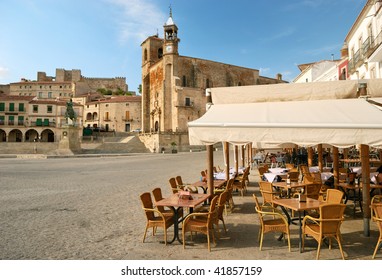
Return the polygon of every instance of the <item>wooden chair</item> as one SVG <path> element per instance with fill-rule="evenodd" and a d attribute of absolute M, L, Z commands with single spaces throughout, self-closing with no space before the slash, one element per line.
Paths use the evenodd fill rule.
<path fill-rule="evenodd" d="M 197 232 L 205 234 L 207 237 L 207 242 L 208 250 L 211 251 L 210 244 L 210 235 L 212 235 L 213 241 L 215 243 L 214 229 L 213 227 L 214 221 L 217 217 L 217 207 L 216 207 L 219 196 L 215 196 L 211 201 L 209 210 L 208 212 L 204 212 L 192 213 L 187 216 L 183 222 L 182 236 L 183 240 L 183 248 L 185 249 L 185 232 L 191 232 L 191 239 L 192 237 L 192 232 Z"/>
<path fill-rule="evenodd" d="M 305 236 L 307 235 L 311 236 L 318 242 L 318 246 L 316 258 L 318 261 L 320 253 L 321 245 L 324 238 L 329 238 L 329 249 L 331 249 L 332 238 L 334 238 L 338 243 L 342 258 L 344 260 L 344 254 L 342 249 L 341 240 L 341 236 L 340 227 L 344 218 L 343 219 L 344 212 L 346 205 L 342 204 L 322 204 L 319 209 L 319 218 L 315 218 L 309 215 L 305 216 L 302 222 L 303 237 L 302 240 L 302 250 L 304 250 Z"/>
<path fill-rule="evenodd" d="M 151 197 L 151 194 L 148 192 L 146 192 L 140 195 L 143 210 L 145 211 L 146 219 L 146 225 L 142 243 L 143 242 L 146 241 L 145 240 L 148 228 L 152 228 L 153 230 L 153 237 L 155 234 L 157 226 L 158 227 L 162 227 L 164 230 L 164 242 L 167 246 L 167 230 L 172 224 L 173 226 L 173 216 L 167 215 L 162 214 L 158 209 L 154 209 Z"/>
<path fill-rule="evenodd" d="M 287 218 L 283 216 L 283 214 L 273 207 L 268 205 L 261 207 L 255 194 L 253 196 L 255 203 L 255 209 L 258 214 L 260 223 L 259 236 L 259 240 L 260 244 L 259 249 L 262 250 L 262 245 L 265 234 L 269 232 L 281 232 L 285 239 L 285 235 L 287 235 L 289 253 L 291 249 L 290 242 L 290 235 L 289 226 Z"/>
<path fill-rule="evenodd" d="M 373 254 L 372 259 L 374 259 L 378 250 L 379 247 L 382 241 L 382 195 L 375 195 L 372 199 L 371 203 L 372 215 L 372 221 L 376 222 L 378 226 L 379 230 L 379 237 Z"/>

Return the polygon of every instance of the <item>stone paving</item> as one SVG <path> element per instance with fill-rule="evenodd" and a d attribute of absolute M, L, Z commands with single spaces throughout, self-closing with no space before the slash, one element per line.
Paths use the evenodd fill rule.
<path fill-rule="evenodd" d="M 237 207 L 225 217 L 228 232 L 222 234 L 216 245 L 208 254 L 205 236 L 198 235 L 185 250 L 177 243 L 166 245 L 159 243 L 164 238 L 160 228 L 156 236 L 148 235 L 145 243 L 141 243 L 146 220 L 139 199 L 139 194 L 161 186 L 165 196 L 170 194 L 168 178 L 181 174 L 185 182 L 195 182 L 200 176 L 200 171 L 206 168 L 206 152 L 197 152 L 193 153 L 162 154 L 149 154 L 118 156 L 43 158 L 0 158 L 0 259 L 5 260 L 38 259 L 113 260 L 182 259 L 239 260 L 274 259 L 278 260 L 289 259 L 294 260 L 315 259 L 317 243 L 309 238 L 304 254 L 299 252 L 297 226 L 291 225 L 291 237 L 292 251 L 288 253 L 287 244 L 282 241 L 277 241 L 277 234 L 265 236 L 263 251 L 259 251 L 257 237 L 259 225 L 252 198 L 253 193 L 258 194 L 257 177 L 257 169 L 251 170 L 249 192 L 243 197 L 235 194 L 234 199 Z M 370 260 L 379 234 L 374 222 L 370 222 L 370 237 L 363 237 L 363 220 L 360 212 L 353 219 L 351 203 L 346 211 L 346 220 L 342 227 L 344 252 L 347 259 Z M 331 251 L 323 245 L 321 259 L 341 259 L 339 248 L 335 244 Z M 223 166 L 222 151 L 214 151 L 215 165 Z M 377 259 L 382 259 L 382 251 L 377 254 Z M 172 236 L 172 227 L 167 232 Z"/>

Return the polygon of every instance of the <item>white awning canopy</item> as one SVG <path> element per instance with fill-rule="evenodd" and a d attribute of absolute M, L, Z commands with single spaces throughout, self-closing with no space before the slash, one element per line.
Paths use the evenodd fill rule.
<path fill-rule="evenodd" d="M 252 143 L 256 147 L 281 147 L 288 144 L 296 144 L 300 146 L 313 146 L 319 144 L 326 144 L 343 148 L 361 144 L 382 148 L 382 111 L 376 106 L 369 103 L 365 98 L 353 98 L 351 99 L 313 100 L 303 101 L 266 102 L 254 103 L 241 103 L 229 104 L 222 102 L 211 106 L 204 116 L 195 121 L 189 122 L 189 139 L 191 145 L 209 145 L 225 141 L 237 145 Z"/>

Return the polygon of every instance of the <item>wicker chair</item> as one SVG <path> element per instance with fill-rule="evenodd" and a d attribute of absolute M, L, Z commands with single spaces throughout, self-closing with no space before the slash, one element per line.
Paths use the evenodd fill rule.
<path fill-rule="evenodd" d="M 243 175 L 237 180 L 234 181 L 233 185 L 233 189 L 236 190 L 240 191 L 242 197 L 243 195 L 244 197 L 244 192 L 246 192 L 247 186 L 249 181 L 248 177 L 250 168 L 248 166 L 244 171 Z"/>
<path fill-rule="evenodd" d="M 275 191 L 274 192 L 273 187 L 271 182 L 261 181 L 263 182 L 259 182 L 260 190 L 263 200 L 263 204 L 261 205 L 268 205 L 274 207 L 273 200 L 275 198 L 280 196 L 280 192 Z"/>
<path fill-rule="evenodd" d="M 371 203 L 372 215 L 372 220 L 377 223 L 379 230 L 379 236 L 372 258 L 374 259 L 378 250 L 379 247 L 382 241 L 382 195 L 375 195 L 372 199 Z"/>
<path fill-rule="evenodd" d="M 312 184 L 307 184 L 305 189 L 305 193 L 309 198 L 316 199 L 318 200 L 320 193 L 321 188 L 321 184 L 319 183 L 310 183 Z"/>
<path fill-rule="evenodd" d="M 260 244 L 259 249 L 262 250 L 262 245 L 265 234 L 269 232 L 281 232 L 285 239 L 285 233 L 287 236 L 289 253 L 291 251 L 290 240 L 290 234 L 288 221 L 279 210 L 271 206 L 266 205 L 261 207 L 255 194 L 252 194 L 255 202 L 255 209 L 258 214 L 260 223 L 259 236 L 259 240 Z"/>
<path fill-rule="evenodd" d="M 191 232 L 191 239 L 192 237 L 192 232 L 197 232 L 205 234 L 207 237 L 207 242 L 208 250 L 211 251 L 210 240 L 210 235 L 212 235 L 213 241 L 215 243 L 214 229 L 213 227 L 214 221 L 217 217 L 217 209 L 216 207 L 219 196 L 215 196 L 211 201 L 210 205 L 209 212 L 203 212 L 193 213 L 188 215 L 183 222 L 182 236 L 183 240 L 183 248 L 185 249 L 185 232 Z"/>
<path fill-rule="evenodd" d="M 227 207 L 229 207 L 231 213 L 235 205 L 234 202 L 232 193 L 233 191 L 233 187 L 234 179 L 232 178 L 227 181 L 226 186 L 227 195 L 225 207 L 225 212 L 227 216 L 228 210 L 227 212 Z"/>
<path fill-rule="evenodd" d="M 178 192 L 179 190 L 176 180 L 177 179 L 173 177 L 169 179 L 170 189 L 171 187 L 172 193 L 174 193 L 174 194 Z"/>
<path fill-rule="evenodd" d="M 344 212 L 346 205 L 342 204 L 322 204 L 319 209 L 319 218 L 315 218 L 309 215 L 305 216 L 302 222 L 303 237 L 302 238 L 302 250 L 304 250 L 305 236 L 306 235 L 312 236 L 318 243 L 318 246 L 316 258 L 318 261 L 320 253 L 321 245 L 324 238 L 329 238 L 329 249 L 331 249 L 332 237 L 335 238 L 338 243 L 342 258 L 344 260 L 344 254 L 342 249 L 340 227 L 344 218 L 343 219 Z"/>
<path fill-rule="evenodd" d="M 158 209 L 154 209 L 151 197 L 151 193 L 146 192 L 140 195 L 143 210 L 145 211 L 146 219 L 146 225 L 142 243 L 143 242 L 146 241 L 145 240 L 148 228 L 152 228 L 153 230 L 153 237 L 155 234 L 157 226 L 158 227 L 162 227 L 164 230 L 164 242 L 167 246 L 167 230 L 172 224 L 173 226 L 173 216 L 167 215 L 162 214 Z"/>
<path fill-rule="evenodd" d="M 292 171 L 288 172 L 289 177 L 291 182 L 298 182 L 299 180 L 299 172 L 297 171 Z"/>
<path fill-rule="evenodd" d="M 187 191 L 189 191 L 193 193 L 198 193 L 198 187 L 196 186 L 191 186 L 190 184 L 184 183 L 181 176 L 179 175 L 175 177 L 176 184 L 178 189 L 183 189 Z"/>
<path fill-rule="evenodd" d="M 324 201 L 327 203 L 333 203 L 337 204 L 339 203 L 343 203 L 343 198 L 344 194 L 342 191 L 335 189 L 327 189 L 326 194 Z"/>
<path fill-rule="evenodd" d="M 161 206 L 156 206 L 156 209 L 160 211 L 164 216 L 168 216 L 173 217 L 174 215 L 174 211 L 171 209 L 165 209 L 165 207 Z M 163 199 L 161 188 L 158 187 L 158 188 L 153 189 L 152 192 L 154 199 L 155 202 L 157 202 Z M 180 208 L 178 211 L 179 217 L 182 217 L 183 215 L 183 208 Z"/>
<path fill-rule="evenodd" d="M 217 215 L 217 220 L 216 218 L 215 223 L 218 233 L 218 237 L 220 233 L 219 226 L 219 221 L 221 221 L 222 222 L 225 233 L 227 232 L 226 226 L 225 224 L 224 217 L 223 213 L 227 202 L 227 199 L 229 195 L 228 190 L 225 190 L 225 191 L 221 193 L 217 202 L 217 208 L 218 206 Z"/>
<path fill-rule="evenodd" d="M 286 163 L 285 166 L 285 168 L 290 170 L 295 168 L 294 164 L 292 163 Z"/>

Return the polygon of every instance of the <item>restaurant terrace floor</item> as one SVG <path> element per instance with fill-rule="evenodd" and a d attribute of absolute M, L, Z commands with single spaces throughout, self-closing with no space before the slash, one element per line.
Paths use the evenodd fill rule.
<path fill-rule="evenodd" d="M 206 152 L 197 152 L 193 153 L 132 155 L 119 157 L 70 158 L 48 159 L 24 159 L 0 158 L 1 169 L 0 202 L 0 259 L 5 260 L 64 259 L 87 260 L 101 259 L 122 260 L 296 260 L 315 260 L 317 251 L 317 242 L 309 238 L 306 242 L 304 252 L 300 253 L 298 243 L 299 238 L 297 225 L 291 225 L 291 253 L 286 243 L 277 240 L 279 234 L 268 233 L 264 238 L 262 251 L 260 251 L 258 239 L 259 225 L 258 215 L 254 212 L 254 201 L 252 197 L 254 193 L 261 199 L 258 184 L 258 172 L 256 168 L 250 170 L 249 185 L 244 196 L 234 192 L 235 209 L 224 217 L 228 233 L 222 232 L 217 244 L 211 246 L 211 253 L 207 249 L 206 235 L 198 234 L 185 249 L 177 242 L 167 245 L 163 245 L 163 231 L 159 228 L 155 237 L 149 232 L 144 243 L 142 241 L 145 225 L 145 216 L 138 196 L 144 192 L 150 192 L 156 187 L 162 188 L 164 198 L 172 193 L 167 179 L 180 174 L 185 182 L 192 182 L 200 179 L 200 171 L 205 168 Z M 352 202 L 348 202 L 345 212 L 345 220 L 341 228 L 343 249 L 346 260 L 371 260 L 379 234 L 375 222 L 370 222 L 370 237 L 363 236 L 363 219 L 358 207 L 354 217 Z M 323 244 L 319 260 L 341 260 L 341 256 L 335 241 L 331 250 Z M 214 160 L 216 165 L 223 166 L 223 152 L 214 150 Z M 168 230 L 168 240 L 172 239 L 173 229 L 171 226 Z M 380 249 L 375 259 L 382 260 L 382 253 Z"/>

